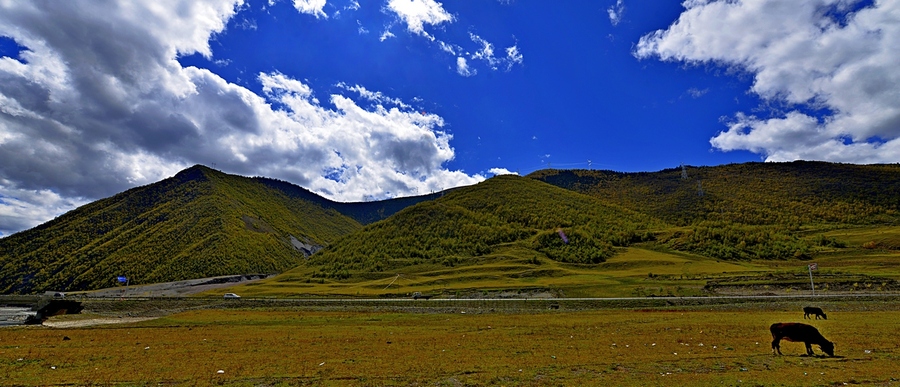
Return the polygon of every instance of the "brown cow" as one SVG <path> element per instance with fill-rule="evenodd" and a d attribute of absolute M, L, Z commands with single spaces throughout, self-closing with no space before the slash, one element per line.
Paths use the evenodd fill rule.
<path fill-rule="evenodd" d="M 830 356 L 834 357 L 834 344 L 823 337 L 815 327 L 806 324 L 798 323 L 774 323 L 770 328 L 773 338 L 772 347 L 773 353 L 781 354 L 779 342 L 783 339 L 793 342 L 801 342 L 805 343 L 807 354 L 811 356 L 814 355 L 811 345 L 815 344 L 819 346 L 821 350 Z"/>
<path fill-rule="evenodd" d="M 824 319 L 828 320 L 826 315 L 822 309 L 818 307 L 814 307 L 808 306 L 803 308 L 804 314 L 804 319 L 808 319 L 807 318 L 811 319 L 810 315 L 815 315 L 815 319 L 819 319 L 820 316 Z"/>

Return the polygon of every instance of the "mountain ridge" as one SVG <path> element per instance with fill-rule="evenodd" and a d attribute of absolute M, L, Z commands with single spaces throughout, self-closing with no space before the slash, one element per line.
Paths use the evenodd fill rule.
<path fill-rule="evenodd" d="M 496 176 L 481 183 L 433 194 L 374 202 L 337 203 L 290 183 L 270 178 L 233 176 L 198 164 L 157 183 L 139 187 L 85 205 L 38 226 L 0 239 L 0 293 L 24 293 L 48 290 L 72 291 L 114 286 L 118 275 L 128 276 L 132 283 L 162 282 L 231 274 L 295 272 L 310 278 L 341 280 L 354 276 L 374 276 L 413 265 L 444 268 L 478 264 L 515 251 L 514 257 L 536 262 L 547 258 L 563 263 L 596 265 L 635 243 L 650 243 L 661 248 L 725 260 L 810 258 L 825 248 L 840 246 L 843 242 L 821 236 L 822 231 L 851 225 L 900 225 L 900 164 L 857 165 L 814 162 L 749 163 L 707 167 L 684 166 L 653 172 L 630 173 L 596 170 L 540 170 L 526 176 Z"/>
<path fill-rule="evenodd" d="M 130 189 L 119 194 L 87 204 L 32 229 L 11 235 L 0 241 L 0 293 L 19 293 L 37 290 L 77 290 L 113 286 L 116 277 L 124 275 L 135 283 L 159 282 L 249 272 L 280 272 L 296 265 L 306 256 L 292 244 L 292 238 L 307 245 L 321 247 L 337 237 L 362 227 L 359 223 L 335 211 L 293 199 L 278 191 L 274 191 L 248 178 L 225 174 L 202 166 L 194 166 L 160 182 Z"/>

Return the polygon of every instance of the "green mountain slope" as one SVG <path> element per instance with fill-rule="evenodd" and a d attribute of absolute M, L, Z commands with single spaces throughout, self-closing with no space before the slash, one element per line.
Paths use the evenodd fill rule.
<path fill-rule="evenodd" d="M 652 173 L 624 173 L 590 170 L 543 170 L 525 177 L 499 176 L 476 185 L 431 195 L 365 203 L 336 203 L 281 180 L 232 176 L 201 166 L 192 167 L 171 178 L 83 206 L 41 226 L 0 239 L 0 293 L 24 293 L 51 290 L 77 290 L 113 286 L 117 275 L 126 275 L 134 285 L 229 274 L 287 272 L 273 282 L 326 281 L 336 285 L 381 286 L 398 274 L 422 276 L 420 284 L 430 283 L 425 278 L 454 278 L 459 273 L 473 284 L 483 280 L 484 268 L 524 278 L 580 272 L 584 268 L 602 268 L 609 259 L 627 253 L 636 256 L 660 253 L 715 260 L 800 259 L 881 250 L 891 254 L 898 242 L 885 231 L 900 223 L 900 165 L 852 165 L 812 162 L 756 163 L 670 169 Z M 647 253 L 634 254 L 635 247 Z"/>
<path fill-rule="evenodd" d="M 278 190 L 292 198 L 301 200 L 316 204 L 324 208 L 333 209 L 365 225 L 384 219 L 405 208 L 424 201 L 433 200 L 442 196 L 446 193 L 456 189 L 451 189 L 441 192 L 424 195 L 389 199 L 385 200 L 368 202 L 336 202 L 320 196 L 301 187 L 280 180 L 258 177 L 253 179 L 271 188 Z"/>
<path fill-rule="evenodd" d="M 599 198 L 664 220 L 684 227 L 659 235 L 659 241 L 668 248 L 726 260 L 811 258 L 817 252 L 843 246 L 843 242 L 822 236 L 822 232 L 833 229 L 865 225 L 900 225 L 900 165 L 856 165 L 801 161 L 789 163 L 749 163 L 709 167 L 669 169 L 654 173 L 625 173 L 579 170 L 566 171 L 546 170 L 533 173 L 529 177 Z"/>
<path fill-rule="evenodd" d="M 254 179 L 229 175 L 201 166 L 195 166 L 161 182 L 132 189 L 109 198 L 90 203 L 35 228 L 0 239 L 0 293 L 23 293 L 47 290 L 79 290 L 113 286 L 117 275 L 126 275 L 133 284 L 160 282 L 239 273 L 264 273 L 285 271 L 304 261 L 306 256 L 340 237 L 362 227 L 359 223 L 334 210 L 297 198 Z"/>
<path fill-rule="evenodd" d="M 511 245 L 519 247 L 519 255 L 526 255 L 530 258 L 545 257 L 561 262 L 578 263 L 600 263 L 615 254 L 615 247 L 652 238 L 651 230 L 664 227 L 663 223 L 645 215 L 605 203 L 592 197 L 556 187 L 531 179 L 514 176 L 498 176 L 476 185 L 458 189 L 441 198 L 412 206 L 383 221 L 375 223 L 356 233 L 344 237 L 311 258 L 308 265 L 321 267 L 316 276 L 341 279 L 361 273 L 391 271 L 411 265 L 432 264 L 451 266 L 480 263 L 479 258 Z"/>
<path fill-rule="evenodd" d="M 542 170 L 527 176 L 557 186 L 598 197 L 616 204 L 657 217 L 677 225 L 689 225 L 705 221 L 718 221 L 738 224 L 800 226 L 815 224 L 896 224 L 900 219 L 900 164 L 861 165 L 798 161 L 789 163 L 749 163 L 707 167 L 691 167 L 670 169 L 652 173 L 625 173 L 591 170 Z"/>

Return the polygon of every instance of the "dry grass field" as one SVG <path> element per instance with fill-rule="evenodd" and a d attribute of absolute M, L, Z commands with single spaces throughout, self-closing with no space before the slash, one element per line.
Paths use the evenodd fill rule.
<path fill-rule="evenodd" d="M 352 297 L 402 297 L 417 291 L 430 294 L 442 294 L 448 297 L 473 291 L 502 291 L 508 289 L 548 289 L 563 297 L 625 297 L 654 295 L 699 296 L 708 276 L 754 275 L 771 271 L 765 262 L 726 262 L 698 256 L 654 251 L 641 248 L 622 248 L 621 253 L 599 265 L 581 265 L 561 263 L 541 257 L 535 265 L 518 249 L 510 247 L 484 258 L 478 265 L 451 267 L 432 265 L 412 266 L 400 272 L 378 273 L 342 281 L 328 280 L 310 280 L 311 268 L 301 267 L 262 281 L 236 285 L 229 288 L 206 291 L 203 295 L 218 296 L 228 291 L 249 297 L 345 296 Z M 795 263 L 795 267 L 805 267 L 805 263 Z M 652 273 L 656 278 L 647 278 Z"/>
<path fill-rule="evenodd" d="M 583 311 L 551 310 L 523 313 L 496 313 L 474 310 L 437 313 L 414 313 L 269 309 L 195 310 L 137 323 L 58 328 L 44 326 L 0 328 L 0 386 L 88 385 L 287 386 L 453 386 L 698 385 L 799 386 L 900 385 L 900 338 L 897 334 L 900 309 L 895 303 L 830 301 L 824 304 L 829 320 L 806 320 L 836 344 L 835 357 L 807 357 L 802 343 L 782 342 L 783 356 L 773 356 L 768 326 L 774 322 L 803 321 L 801 305 L 792 303 L 746 304 L 683 308 L 619 309 Z"/>

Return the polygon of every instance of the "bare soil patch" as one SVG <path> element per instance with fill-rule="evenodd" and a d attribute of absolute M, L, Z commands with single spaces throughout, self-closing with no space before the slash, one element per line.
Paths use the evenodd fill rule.
<path fill-rule="evenodd" d="M 133 323 L 155 319 L 157 317 L 122 317 L 118 318 L 95 318 L 71 320 L 56 320 L 50 319 L 41 325 L 53 328 L 78 328 L 91 326 L 112 324 Z"/>
<path fill-rule="evenodd" d="M 246 284 L 255 282 L 270 276 L 266 274 L 243 274 L 195 279 L 143 285 L 118 286 L 84 293 L 86 297 L 184 297 L 210 290 L 230 287 L 239 284 Z"/>

